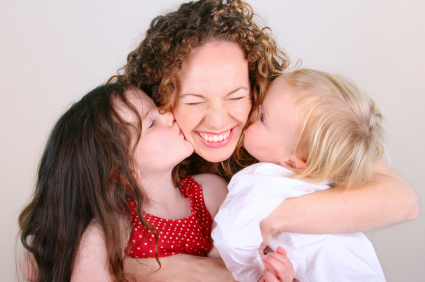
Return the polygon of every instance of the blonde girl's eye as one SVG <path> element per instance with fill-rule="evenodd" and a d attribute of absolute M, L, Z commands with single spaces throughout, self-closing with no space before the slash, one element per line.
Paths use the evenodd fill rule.
<path fill-rule="evenodd" d="M 202 103 L 200 102 L 196 102 L 194 103 L 185 103 L 185 105 L 192 106 L 198 105 Z"/>
<path fill-rule="evenodd" d="M 148 128 L 152 128 L 154 126 L 155 120 L 152 120 L 152 121 Z"/>

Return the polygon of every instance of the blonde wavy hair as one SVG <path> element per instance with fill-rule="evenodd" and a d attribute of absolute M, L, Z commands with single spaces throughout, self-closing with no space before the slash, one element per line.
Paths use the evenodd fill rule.
<path fill-rule="evenodd" d="M 295 169 L 296 178 L 312 182 L 320 182 L 327 179 L 335 186 L 351 188 L 360 186 L 370 181 L 374 172 L 374 161 L 382 156 L 384 149 L 384 133 L 381 125 L 382 115 L 376 108 L 374 101 L 368 97 L 364 90 L 346 78 L 315 70 L 307 69 L 300 69 L 284 75 L 284 79 L 296 92 L 298 110 L 303 107 L 305 115 L 301 124 L 299 136 L 293 151 L 308 165 L 303 169 Z"/>

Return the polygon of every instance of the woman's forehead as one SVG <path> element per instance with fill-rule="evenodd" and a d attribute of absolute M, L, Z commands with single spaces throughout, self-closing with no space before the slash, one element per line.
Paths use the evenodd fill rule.
<path fill-rule="evenodd" d="M 203 95 L 210 92 L 226 94 L 242 86 L 249 89 L 249 79 L 248 62 L 241 48 L 236 43 L 228 42 L 211 42 L 194 50 L 189 59 L 185 60 L 182 64 L 182 68 L 177 76 L 178 91 L 179 95 L 192 94 L 199 94 Z"/>

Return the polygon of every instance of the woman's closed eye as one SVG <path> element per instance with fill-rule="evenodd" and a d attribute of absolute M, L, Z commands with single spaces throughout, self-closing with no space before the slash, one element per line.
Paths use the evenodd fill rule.
<path fill-rule="evenodd" d="M 242 97 L 229 98 L 229 100 L 235 101 L 240 100 L 246 97 L 247 96 L 240 96 Z"/>
<path fill-rule="evenodd" d="M 198 105 L 202 103 L 203 102 L 192 102 L 190 103 L 184 103 L 185 105 L 192 106 Z"/>

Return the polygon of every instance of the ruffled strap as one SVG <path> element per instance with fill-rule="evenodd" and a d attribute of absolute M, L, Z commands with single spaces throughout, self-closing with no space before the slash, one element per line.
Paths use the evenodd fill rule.
<path fill-rule="evenodd" d="M 184 176 L 181 180 L 180 186 L 179 188 L 181 192 L 183 197 L 186 198 L 190 197 L 195 191 L 193 190 L 197 188 L 196 187 L 197 182 L 190 176 Z"/>

